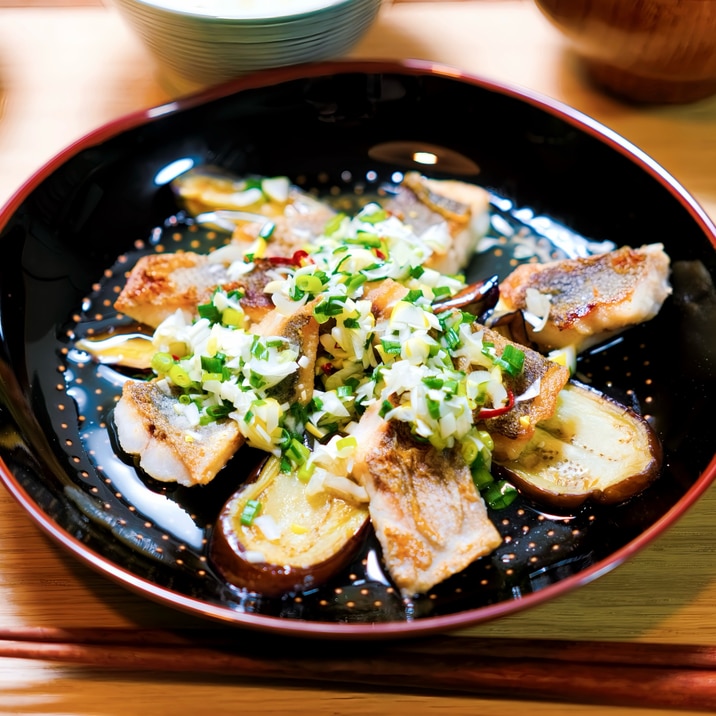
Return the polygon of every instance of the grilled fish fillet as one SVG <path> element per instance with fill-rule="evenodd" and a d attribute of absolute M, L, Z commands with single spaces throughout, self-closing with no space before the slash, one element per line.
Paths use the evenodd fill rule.
<path fill-rule="evenodd" d="M 478 410 L 475 414 L 475 423 L 481 423 L 492 434 L 495 445 L 494 453 L 497 460 L 515 459 L 533 435 L 537 423 L 552 416 L 556 408 L 559 393 L 569 380 L 570 373 L 568 368 L 546 358 L 538 352 L 509 340 L 497 332 L 476 322 L 473 331 L 483 331 L 483 340 L 494 344 L 497 355 L 501 357 L 506 345 L 510 343 L 523 352 L 525 357 L 523 370 L 515 377 L 505 376 L 505 384 L 517 399 L 513 408 L 504 415 L 480 421 Z M 373 314 L 379 319 L 388 317 L 395 304 L 407 295 L 407 288 L 389 279 L 376 284 L 372 284 L 366 289 L 365 298 L 371 301 Z M 467 372 L 475 369 L 464 360 L 457 360 L 455 368 Z M 538 388 L 532 396 L 531 388 Z"/>
<path fill-rule="evenodd" d="M 267 260 L 256 260 L 252 271 L 235 280 L 231 278 L 226 265 L 212 260 L 210 256 L 191 252 L 149 255 L 141 258 L 129 274 L 127 282 L 115 302 L 115 309 L 148 326 L 155 328 L 164 320 L 179 310 L 192 317 L 197 316 L 197 306 L 209 301 L 215 289 L 221 287 L 227 291 L 239 289 L 244 295 L 240 303 L 250 321 L 259 322 L 275 307 L 263 288 L 276 277 L 270 274 L 276 268 Z"/>
<path fill-rule="evenodd" d="M 124 384 L 122 395 L 115 408 L 114 421 L 120 445 L 127 454 L 139 456 L 139 465 L 149 475 L 158 481 L 173 482 L 187 486 L 207 484 L 245 441 L 234 420 L 217 421 L 204 426 L 192 426 L 187 418 L 175 410 L 178 403 L 176 396 L 166 392 L 155 382 L 128 381 Z"/>
<path fill-rule="evenodd" d="M 167 317 L 181 310 L 192 316 L 196 313 L 197 306 L 208 301 L 217 286 L 231 283 L 225 265 L 211 262 L 208 256 L 191 252 L 166 254 L 154 254 L 141 257 L 129 274 L 125 285 L 114 304 L 117 310 L 146 325 L 156 327 Z"/>
<path fill-rule="evenodd" d="M 221 286 L 228 290 L 240 287 L 246 295 L 241 303 L 251 321 L 259 322 L 274 306 L 262 290 L 271 279 L 266 273 L 273 267 L 270 262 L 260 259 L 254 261 L 254 270 L 232 280 L 226 265 L 207 256 L 190 252 L 143 256 L 128 275 L 127 282 L 115 302 L 115 309 L 150 327 L 155 327 L 179 309 L 193 316 L 197 305 L 208 301 L 215 288 Z M 408 176 L 392 206 L 394 210 L 422 230 L 441 222 L 447 222 L 451 234 L 445 254 L 436 250 L 425 265 L 445 273 L 457 273 L 469 260 L 484 229 L 488 209 L 487 194 L 481 188 L 459 182 L 428 180 L 416 174 Z M 298 249 L 305 249 L 324 229 L 328 221 L 335 213 L 332 208 L 302 192 L 293 191 L 282 213 L 269 217 L 276 226 L 266 246 L 266 256 L 291 257 Z M 234 243 L 245 248 L 253 244 L 265 222 L 238 222 L 232 238 Z"/>
<path fill-rule="evenodd" d="M 314 239 L 322 233 L 326 225 L 336 212 L 329 206 L 306 194 L 294 189 L 289 196 L 289 201 L 283 209 L 283 213 L 269 217 L 274 225 L 267 247 L 267 256 L 291 257 L 295 251 L 305 249 Z M 232 241 L 240 246 L 252 245 L 257 238 L 264 224 L 260 222 L 239 222 L 232 236 Z"/>
<path fill-rule="evenodd" d="M 502 541 L 501 536 L 488 517 L 486 507 L 473 482 L 469 469 L 457 450 L 438 451 L 413 439 L 407 425 L 394 421 L 386 422 L 379 414 L 379 406 L 374 405 L 365 412 L 353 434 L 359 445 L 352 476 L 368 491 L 370 518 L 382 548 L 384 564 L 403 597 L 408 598 L 427 591 L 436 584 L 464 569 L 475 560 L 492 552 Z"/>
<path fill-rule="evenodd" d="M 586 258 L 557 261 L 543 264 L 523 264 L 516 268 L 500 285 L 500 300 L 496 308 L 497 313 L 529 309 L 529 289 L 549 297 L 549 316 L 543 328 L 536 330 L 528 325 L 529 338 L 540 348 L 545 351 L 574 345 L 579 352 L 630 327 L 653 318 L 671 292 L 669 281 L 670 261 L 661 244 L 650 244 L 637 249 L 623 247 L 611 252 Z"/>
<path fill-rule="evenodd" d="M 568 368 L 546 358 L 539 353 L 524 346 L 513 344 L 523 351 L 525 357 L 523 369 L 516 377 L 504 376 L 505 384 L 513 393 L 516 399 L 514 407 L 502 416 L 480 421 L 478 414 L 474 415 L 476 423 L 482 422 L 486 430 L 492 435 L 494 443 L 493 458 L 497 461 L 515 459 L 533 436 L 538 423 L 552 416 L 556 409 L 560 392 L 570 379 L 570 372 Z M 498 355 L 502 355 L 505 347 L 510 341 L 488 328 L 481 328 L 486 332 L 483 339 L 494 343 Z M 532 396 L 534 386 L 538 388 Z"/>
<path fill-rule="evenodd" d="M 205 484 L 211 481 L 245 441 L 235 420 L 227 418 L 201 426 L 192 425 L 184 415 L 177 396 L 162 388 L 160 382 L 129 381 L 123 385 L 123 390 L 114 412 L 114 420 L 120 446 L 127 454 L 139 456 L 141 468 L 154 479 L 188 486 Z M 274 311 L 260 326 L 263 335 L 281 337 L 298 347 L 299 354 L 304 357 L 300 369 L 273 387 L 269 394 L 281 402 L 307 404 L 313 396 L 313 382 L 318 341 L 318 325 L 312 315 L 312 306 L 308 304 L 291 316 L 285 318 Z"/>
<path fill-rule="evenodd" d="M 298 370 L 275 386 L 271 393 L 279 402 L 298 403 L 306 406 L 313 396 L 316 361 L 319 344 L 319 325 L 313 315 L 314 301 L 306 304 L 289 316 L 284 316 L 277 311 L 270 311 L 253 329 L 253 333 L 265 336 L 281 336 L 293 345 L 297 346 L 299 354 L 302 358 Z"/>
<path fill-rule="evenodd" d="M 489 194 L 482 188 L 462 181 L 429 179 L 416 172 L 408 172 L 399 186 L 396 195 L 386 202 L 385 207 L 420 234 L 430 227 L 446 222 L 451 239 L 444 250 L 436 250 L 425 264 L 425 268 L 431 268 L 443 274 L 457 274 L 468 264 L 488 226 L 489 218 Z"/>

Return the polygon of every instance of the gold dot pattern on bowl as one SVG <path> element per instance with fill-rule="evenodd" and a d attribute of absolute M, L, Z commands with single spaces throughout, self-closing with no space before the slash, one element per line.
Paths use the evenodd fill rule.
<path fill-rule="evenodd" d="M 520 499 L 504 511 L 491 515 L 505 540 L 496 551 L 409 604 L 403 600 L 381 568 L 377 542 L 369 535 L 363 552 L 345 572 L 326 585 L 273 600 L 226 585 L 214 571 L 207 556 L 213 523 L 223 502 L 229 497 L 246 466 L 237 463 L 205 488 L 183 488 L 151 481 L 118 452 L 112 429 L 111 412 L 129 373 L 96 362 L 74 346 L 75 339 L 142 330 L 132 321 L 114 310 L 113 303 L 137 258 L 147 253 L 186 250 L 210 252 L 229 240 L 227 235 L 205 230 L 177 214 L 109 266 L 75 314 L 57 368 L 55 409 L 60 438 L 78 481 L 71 488 L 74 502 L 87 518 L 137 557 L 137 563 L 127 566 L 158 580 L 155 570 L 166 570 L 165 582 L 178 590 L 243 611 L 314 620 L 360 622 L 404 620 L 455 612 L 508 598 L 516 599 L 588 567 L 596 558 L 593 535 L 602 533 L 602 511 L 588 506 L 572 514 L 551 515 Z M 489 235 L 470 269 L 474 280 L 498 273 L 505 275 L 516 263 L 565 257 L 564 229 L 558 227 L 562 241 L 559 245 L 498 198 Z M 612 347 L 581 358 L 580 375 L 586 382 L 623 391 L 632 407 L 653 406 L 647 344 L 629 341 L 627 353 L 619 341 Z M 297 184 L 330 198 L 345 212 L 387 191 L 377 174 L 368 173 L 360 180 L 347 171 L 340 177 L 299 178 Z M 590 247 L 581 237 L 576 237 L 572 248 L 578 253 Z M 632 384 L 637 375 L 641 385 Z"/>

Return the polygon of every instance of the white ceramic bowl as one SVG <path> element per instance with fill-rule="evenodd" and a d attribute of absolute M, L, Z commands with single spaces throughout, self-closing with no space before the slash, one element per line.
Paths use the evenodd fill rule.
<path fill-rule="evenodd" d="M 163 79 L 173 90 L 188 91 L 227 81 L 245 73 L 263 69 L 340 58 L 354 46 L 373 23 L 378 13 L 382 0 L 109 0 L 155 58 Z"/>

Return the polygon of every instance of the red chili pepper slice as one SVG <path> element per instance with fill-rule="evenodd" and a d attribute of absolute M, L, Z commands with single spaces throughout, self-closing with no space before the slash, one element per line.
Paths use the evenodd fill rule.
<path fill-rule="evenodd" d="M 477 418 L 480 420 L 484 420 L 494 418 L 503 415 L 513 408 L 515 403 L 515 397 L 513 392 L 508 389 L 507 392 L 508 396 L 508 400 L 507 404 L 498 408 L 484 408 L 479 411 Z"/>
<path fill-rule="evenodd" d="M 301 266 L 304 261 L 312 262 L 308 254 L 305 250 L 298 250 L 290 257 L 272 256 L 267 258 L 268 261 L 275 265 Z"/>

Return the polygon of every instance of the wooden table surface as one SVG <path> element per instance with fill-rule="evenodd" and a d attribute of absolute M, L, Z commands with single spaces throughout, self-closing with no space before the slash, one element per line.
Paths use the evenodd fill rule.
<path fill-rule="evenodd" d="M 428 59 L 530 89 L 565 102 L 594 117 L 636 144 L 672 173 L 716 219 L 716 98 L 681 107 L 636 108 L 610 98 L 589 87 L 555 31 L 528 0 L 464 1 L 395 3 L 383 6 L 377 23 L 351 55 L 359 57 Z M 0 0 L 0 204 L 4 204 L 23 181 L 62 148 L 110 119 L 173 99 L 146 51 L 114 11 L 96 0 L 12 2 Z M 425 695 L 407 685 L 403 690 L 385 690 L 284 686 L 217 677 L 175 677 L 153 673 L 116 672 L 16 659 L 0 659 L 0 713 L 49 714 L 305 713 L 310 714 L 483 714 L 487 716 L 523 711 L 537 715 L 575 713 L 572 705 L 463 697 L 446 694 Z M 716 644 L 716 490 L 714 486 L 675 526 L 627 563 L 590 584 L 551 603 L 454 635 L 549 637 Z M 179 626 L 194 623 L 185 616 L 141 598 L 93 572 L 49 542 L 5 491 L 0 489 L 0 626 Z M 589 705 L 575 710 L 586 715 L 647 714 L 647 709 Z"/>

